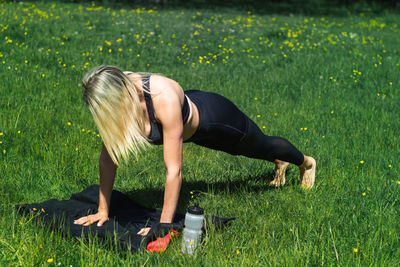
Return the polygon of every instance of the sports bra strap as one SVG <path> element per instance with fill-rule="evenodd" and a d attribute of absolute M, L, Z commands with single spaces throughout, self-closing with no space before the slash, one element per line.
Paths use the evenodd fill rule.
<path fill-rule="evenodd" d="M 153 104 L 151 99 L 151 95 L 148 92 L 151 92 L 150 91 L 150 75 L 147 75 L 142 78 L 143 89 L 144 89 L 143 93 L 144 93 L 146 105 L 150 120 L 152 123 L 156 123 L 155 117 L 154 114 L 154 109 Z M 147 92 L 145 91 L 145 90 L 149 91 Z"/>

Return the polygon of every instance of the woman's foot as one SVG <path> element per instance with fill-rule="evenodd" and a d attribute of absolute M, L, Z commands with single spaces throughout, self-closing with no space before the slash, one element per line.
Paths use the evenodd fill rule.
<path fill-rule="evenodd" d="M 290 163 L 278 160 L 276 160 L 274 161 L 275 167 L 275 174 L 274 178 L 270 183 L 269 185 L 275 187 L 279 187 L 284 185 L 285 183 L 285 176 L 286 168 L 290 165 L 288 164 Z"/>
<path fill-rule="evenodd" d="M 304 189 L 309 189 L 313 187 L 315 181 L 316 163 L 315 159 L 311 157 L 307 156 L 304 156 L 304 160 L 303 164 L 299 166 L 300 171 L 301 185 Z"/>

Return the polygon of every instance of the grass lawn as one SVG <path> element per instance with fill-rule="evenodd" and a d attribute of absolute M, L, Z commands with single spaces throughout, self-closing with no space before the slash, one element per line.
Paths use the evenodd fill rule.
<path fill-rule="evenodd" d="M 396 266 L 400 258 L 399 196 L 400 188 L 400 144 L 399 140 L 400 86 L 400 16 L 390 10 L 376 14 L 371 11 L 349 12 L 333 16 L 317 16 L 268 14 L 228 8 L 212 9 L 197 8 L 190 9 L 134 6 L 120 7 L 62 1 L 19 2 L 0 1 L 0 266 L 59 265 L 63 266 L 202 265 L 208 266 L 253 265 L 297 265 Z M 116 65 L 125 70 L 161 73 L 178 81 L 185 90 L 196 89 L 216 92 L 228 97 L 256 122 L 265 134 L 285 137 L 306 154 L 317 159 L 317 174 L 315 188 L 307 191 L 301 190 L 297 167 L 289 166 L 286 186 L 273 190 L 267 186 L 273 177 L 274 165 L 267 162 L 234 156 L 189 144 L 184 145 L 183 185 L 178 210 L 182 214 L 191 203 L 189 191 L 194 191 L 206 214 L 237 218 L 224 232 L 211 230 L 205 238 L 199 255 L 195 258 L 181 257 L 179 239 L 163 254 L 131 253 L 107 249 L 94 239 L 87 241 L 64 237 L 61 233 L 43 228 L 37 220 L 19 215 L 14 209 L 14 204 L 40 202 L 51 198 L 66 199 L 91 184 L 98 183 L 98 161 L 101 143 L 95 124 L 81 97 L 80 81 L 86 71 L 100 64 Z M 165 175 L 161 146 L 155 146 L 119 168 L 114 188 L 151 207 L 161 208 Z"/>

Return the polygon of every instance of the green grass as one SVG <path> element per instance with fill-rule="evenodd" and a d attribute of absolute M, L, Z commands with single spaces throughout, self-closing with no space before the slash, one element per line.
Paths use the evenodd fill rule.
<path fill-rule="evenodd" d="M 399 15 L 389 11 L 378 14 L 349 12 L 337 17 L 265 15 L 232 9 L 166 9 L 136 6 L 123 9 L 85 3 L 49 2 L 2 2 L 0 6 L 0 202 L 0 265 L 122 266 L 143 265 L 247 265 L 341 265 L 356 266 L 375 265 L 395 266 L 400 258 L 399 209 L 400 174 L 399 109 L 400 94 Z M 315 188 L 306 192 L 300 188 L 297 168 L 290 166 L 287 176 L 287 186 L 272 190 L 267 186 L 273 175 L 273 164 L 266 162 L 233 156 L 189 144 L 184 145 L 183 186 L 177 211 L 183 212 L 191 202 L 189 191 L 195 191 L 207 214 L 237 218 L 223 233 L 212 229 L 206 237 L 198 257 L 194 259 L 180 256 L 180 238 L 163 254 L 132 254 L 103 247 L 94 240 L 85 241 L 62 237 L 60 233 L 45 229 L 36 221 L 15 213 L 14 204 L 45 201 L 50 198 L 64 199 L 98 181 L 98 159 L 101 142 L 95 124 L 81 99 L 80 79 L 87 70 L 100 64 L 112 64 L 127 70 L 162 73 L 178 81 L 185 90 L 198 89 L 217 92 L 228 97 L 256 122 L 266 134 L 285 137 L 306 154 L 314 156 L 318 164 Z M 161 147 L 154 147 L 119 168 L 115 188 L 152 207 L 162 208 L 164 172 Z"/>

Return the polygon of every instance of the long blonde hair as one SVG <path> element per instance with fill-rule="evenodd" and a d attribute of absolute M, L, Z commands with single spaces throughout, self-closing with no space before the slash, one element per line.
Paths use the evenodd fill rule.
<path fill-rule="evenodd" d="M 128 160 L 130 151 L 137 157 L 139 150 L 144 149 L 150 144 L 145 133 L 145 121 L 138 94 L 136 90 L 138 86 L 135 82 L 130 81 L 126 75 L 117 67 L 103 65 L 94 68 L 85 74 L 82 83 L 82 93 L 84 101 L 92 114 L 99 130 L 104 144 L 113 162 L 118 166 L 122 159 Z"/>

